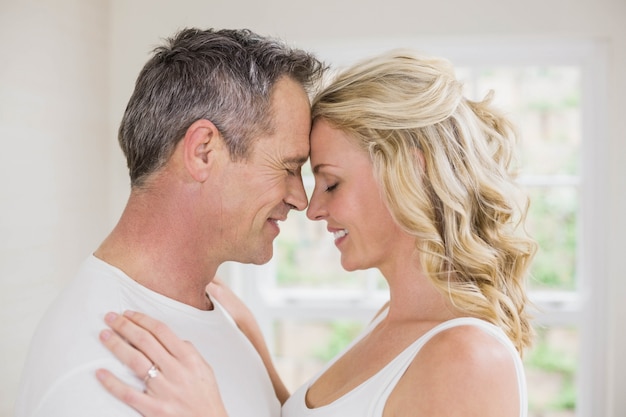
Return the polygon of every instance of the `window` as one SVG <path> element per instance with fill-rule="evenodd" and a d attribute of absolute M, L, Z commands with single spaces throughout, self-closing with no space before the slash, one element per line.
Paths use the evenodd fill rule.
<path fill-rule="evenodd" d="M 515 42 L 507 43 L 420 41 L 401 40 L 348 44 L 318 45 L 314 50 L 335 66 L 343 66 L 361 58 L 396 47 L 408 47 L 447 58 L 455 65 L 459 78 L 464 80 L 469 98 L 480 99 L 491 89 L 495 90 L 495 103 L 512 117 L 520 131 L 521 182 L 532 197 L 529 230 L 540 243 L 540 251 L 534 263 L 529 284 L 531 298 L 536 305 L 535 320 L 537 335 L 534 348 L 525 355 L 530 398 L 530 416 L 591 417 L 605 414 L 601 399 L 605 381 L 601 364 L 605 345 L 605 285 L 600 243 L 606 226 L 604 219 L 596 213 L 594 202 L 602 199 L 603 142 L 604 66 L 606 55 L 602 45 L 590 42 Z M 321 366 L 335 355 L 360 331 L 386 299 L 386 284 L 376 271 L 345 272 L 340 268 L 339 255 L 323 222 L 310 222 L 303 213 L 293 212 L 276 241 L 275 256 L 270 264 L 259 267 L 230 264 L 226 266 L 232 284 L 256 313 L 275 356 L 279 371 L 292 390 L 312 376 Z M 305 185 L 310 191 L 313 179 L 305 174 Z"/>

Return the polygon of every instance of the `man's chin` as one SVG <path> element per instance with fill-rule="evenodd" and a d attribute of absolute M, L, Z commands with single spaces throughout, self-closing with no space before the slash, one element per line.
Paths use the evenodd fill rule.
<path fill-rule="evenodd" d="M 244 264 L 263 265 L 268 263 L 272 259 L 273 255 L 273 247 L 270 246 L 270 249 L 262 252 L 260 251 L 254 254 L 246 259 L 240 259 L 236 261 Z"/>

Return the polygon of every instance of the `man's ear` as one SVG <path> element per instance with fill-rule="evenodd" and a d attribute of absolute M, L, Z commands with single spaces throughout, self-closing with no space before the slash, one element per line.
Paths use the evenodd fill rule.
<path fill-rule="evenodd" d="M 219 131 L 213 123 L 205 119 L 201 119 L 194 122 L 187 130 L 183 139 L 183 159 L 185 167 L 193 179 L 199 182 L 203 182 L 207 180 L 209 176 L 211 167 L 215 162 L 215 152 L 224 148 L 223 140 Z"/>

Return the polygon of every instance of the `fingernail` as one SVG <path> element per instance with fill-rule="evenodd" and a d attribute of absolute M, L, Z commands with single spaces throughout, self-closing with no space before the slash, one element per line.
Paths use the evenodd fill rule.
<path fill-rule="evenodd" d="M 128 317 L 132 317 L 135 313 L 135 312 L 130 310 L 126 310 L 124 313 L 124 316 Z"/>
<path fill-rule="evenodd" d="M 100 332 L 100 338 L 102 341 L 106 341 L 107 340 L 112 336 L 112 332 L 110 330 L 106 330 L 106 329 Z"/>
<path fill-rule="evenodd" d="M 105 322 L 109 324 L 113 322 L 114 322 L 117 317 L 117 314 L 112 312 L 108 313 L 107 313 L 104 318 Z"/>

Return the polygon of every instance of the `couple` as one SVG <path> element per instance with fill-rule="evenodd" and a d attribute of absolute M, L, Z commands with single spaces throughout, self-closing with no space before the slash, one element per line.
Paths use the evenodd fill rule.
<path fill-rule="evenodd" d="M 531 340 L 524 281 L 536 244 L 522 233 L 527 204 L 521 204 L 510 168 L 515 143 L 511 125 L 489 103 L 466 100 L 448 62 L 397 51 L 366 60 L 342 72 L 319 89 L 325 67 L 310 54 L 248 31 L 184 29 L 159 48 L 140 73 L 119 130 L 119 140 L 127 158 L 132 192 L 119 222 L 51 308 L 36 332 L 25 370 L 16 416 L 151 416 L 281 416 L 316 416 L 526 416 L 527 398 L 520 356 Z M 274 369 L 268 349 L 249 310 L 214 276 L 219 265 L 228 260 L 262 265 L 272 257 L 272 242 L 290 209 L 305 210 L 311 220 L 326 220 L 347 271 L 378 267 L 389 284 L 390 299 L 359 337 L 318 375 L 290 396 Z M 315 179 L 314 192 L 308 202 L 299 171 L 309 156 Z M 103 316 L 111 329 L 100 332 Z"/>

